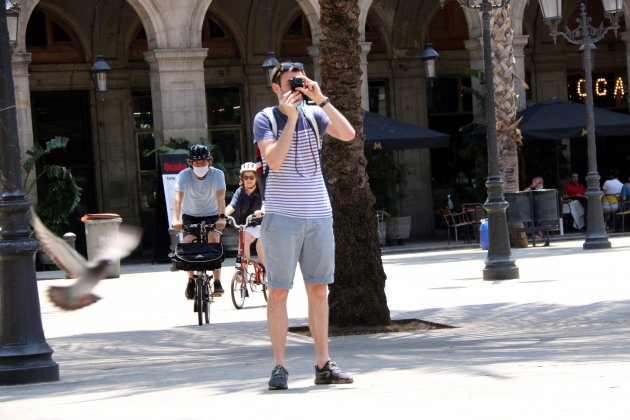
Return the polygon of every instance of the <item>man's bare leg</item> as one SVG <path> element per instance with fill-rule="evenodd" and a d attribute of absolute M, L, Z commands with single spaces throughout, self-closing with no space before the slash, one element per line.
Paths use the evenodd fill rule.
<path fill-rule="evenodd" d="M 286 340 L 288 328 L 288 314 L 286 305 L 289 291 L 289 289 L 269 288 L 268 290 L 267 313 L 269 333 L 272 345 L 272 349 L 274 357 L 274 366 L 281 365 L 286 368 Z"/>
<path fill-rule="evenodd" d="M 308 300 L 308 314 L 309 326 L 314 343 L 317 367 L 322 368 L 329 359 L 328 334 L 329 311 L 327 297 L 327 284 L 307 284 L 306 289 Z"/>

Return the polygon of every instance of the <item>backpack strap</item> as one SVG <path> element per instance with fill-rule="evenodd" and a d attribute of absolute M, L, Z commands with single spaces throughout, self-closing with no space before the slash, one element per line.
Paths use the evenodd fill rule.
<path fill-rule="evenodd" d="M 278 139 L 278 129 L 277 122 L 274 115 L 273 110 L 274 107 L 267 107 L 262 110 L 269 120 L 271 124 L 272 130 L 273 135 L 276 140 Z M 267 177 L 269 172 L 269 165 L 262 165 L 263 167 L 262 176 L 262 180 L 261 184 L 263 187 L 263 200 L 264 198 L 264 190 L 266 182 Z M 262 163 L 262 158 L 261 161 Z"/>
<path fill-rule="evenodd" d="M 309 106 L 304 106 L 302 110 L 308 121 L 316 137 L 317 144 L 320 160 L 320 164 L 321 166 L 322 143 L 318 125 L 312 110 Z M 277 141 L 278 137 L 278 125 L 273 111 L 275 107 L 267 107 L 262 110 L 268 119 L 269 119 L 274 137 Z M 264 185 L 269 172 L 269 166 L 264 164 L 262 177 L 263 193 L 263 199 L 264 197 Z M 326 181 L 326 187 L 328 190 L 328 184 Z"/>
<path fill-rule="evenodd" d="M 278 136 L 278 129 L 277 122 L 274 115 L 273 110 L 274 107 L 267 107 L 263 109 L 264 114 L 266 115 L 270 122 L 272 127 L 272 131 L 275 139 L 277 140 Z"/>
<path fill-rule="evenodd" d="M 312 110 L 309 106 L 304 106 L 302 110 L 304 114 L 307 118 L 310 124 L 311 128 L 316 136 L 318 150 L 322 150 L 322 144 L 318 125 Z M 278 126 L 273 111 L 274 107 L 267 107 L 263 109 L 264 113 L 270 121 L 275 139 L 279 138 L 278 137 Z"/>

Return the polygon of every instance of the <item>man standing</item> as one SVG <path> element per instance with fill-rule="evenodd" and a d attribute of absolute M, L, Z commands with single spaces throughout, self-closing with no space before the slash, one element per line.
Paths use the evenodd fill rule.
<path fill-rule="evenodd" d="M 272 89 L 278 99 L 279 105 L 272 108 L 274 122 L 261 110 L 254 119 L 254 139 L 260 150 L 264 163 L 269 169 L 265 186 L 265 215 L 261 230 L 268 277 L 268 325 L 274 359 L 274 368 L 268 385 L 270 390 L 287 389 L 288 372 L 286 368 L 285 349 L 288 326 L 287 301 L 289 291 L 292 287 L 296 266 L 299 261 L 308 299 L 309 325 L 315 348 L 315 384 L 353 383 L 352 377 L 345 373 L 329 358 L 328 343 L 328 313 L 327 288 L 334 280 L 334 243 L 331 205 L 322 171 L 319 147 L 321 139 L 317 138 L 311 119 L 305 113 L 305 106 L 317 125 L 317 132 L 326 133 L 342 141 L 352 141 L 355 136 L 355 130 L 348 121 L 321 92 L 319 85 L 304 74 L 302 63 L 280 63 L 272 77 Z M 319 106 L 304 105 L 306 96 Z"/>
<path fill-rule="evenodd" d="M 193 144 L 189 151 L 188 162 L 190 166 L 179 173 L 175 185 L 175 194 L 172 219 L 172 229 L 180 230 L 184 229 L 184 243 L 192 242 L 198 238 L 198 229 L 188 229 L 187 224 L 197 224 L 204 220 L 206 224 L 214 224 L 217 229 L 225 228 L 225 194 L 226 186 L 224 173 L 220 170 L 211 166 L 213 160 L 210 151 L 204 144 Z M 195 294 L 195 284 L 192 272 L 188 272 L 188 282 L 185 293 L 186 298 L 193 299 Z M 214 293 L 219 295 L 225 293 L 220 281 L 221 269 L 213 270 L 214 278 Z M 220 243 L 220 235 L 216 232 L 208 232 L 207 239 L 208 243 Z"/>

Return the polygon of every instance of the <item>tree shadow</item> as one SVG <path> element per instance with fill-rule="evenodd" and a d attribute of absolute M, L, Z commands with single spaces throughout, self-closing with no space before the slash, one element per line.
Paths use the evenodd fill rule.
<path fill-rule="evenodd" d="M 577 363 L 629 360 L 627 349 L 630 345 L 630 300 L 602 302 L 580 306 L 570 306 L 536 303 L 524 304 L 500 303 L 392 312 L 392 318 L 401 319 L 417 318 L 438 320 L 459 328 L 410 331 L 334 337 L 330 339 L 332 355 L 354 376 L 386 370 L 407 371 L 411 374 L 450 371 L 455 370 L 461 375 L 479 376 L 498 375 L 496 366 L 508 363 Z M 2 388 L 0 392 L 0 402 L 44 396 L 49 397 L 74 395 L 79 392 L 85 398 L 107 399 L 188 387 L 193 387 L 219 395 L 247 391 L 265 394 L 272 361 L 265 321 L 243 322 L 237 327 L 229 323 L 171 328 L 166 330 L 95 333 L 52 338 L 47 341 L 55 351 L 53 358 L 60 365 L 61 382 Z M 293 393 L 311 392 L 319 388 L 312 386 L 312 343 L 309 337 L 289 333 L 287 345 Z M 306 321 L 291 319 L 293 324 Z"/>

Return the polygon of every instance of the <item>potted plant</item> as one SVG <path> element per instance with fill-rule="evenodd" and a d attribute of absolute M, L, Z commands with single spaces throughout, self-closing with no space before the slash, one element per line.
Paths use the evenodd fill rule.
<path fill-rule="evenodd" d="M 77 184 L 70 170 L 65 166 L 47 164 L 45 158 L 56 150 L 66 149 L 69 138 L 57 136 L 46 142 L 46 147 L 35 144 L 32 149 L 26 151 L 27 157 L 22 167 L 24 172 L 23 190 L 28 197 L 38 180 L 44 178 L 47 191 L 45 199 L 38 202 L 35 209 L 44 224 L 54 233 L 61 237 L 68 226 L 70 217 L 81 200 L 81 189 Z M 42 265 L 52 265 L 52 262 L 41 250 L 38 254 Z M 32 176 L 33 169 L 37 170 L 36 175 Z"/>
<path fill-rule="evenodd" d="M 388 241 L 400 241 L 409 238 L 410 232 L 411 216 L 402 216 L 400 200 L 404 199 L 405 175 L 405 170 L 404 165 L 399 163 L 391 150 L 383 150 L 377 152 L 371 156 L 368 161 L 367 170 L 371 189 L 375 196 L 376 200 L 375 207 L 384 216 Z"/>

